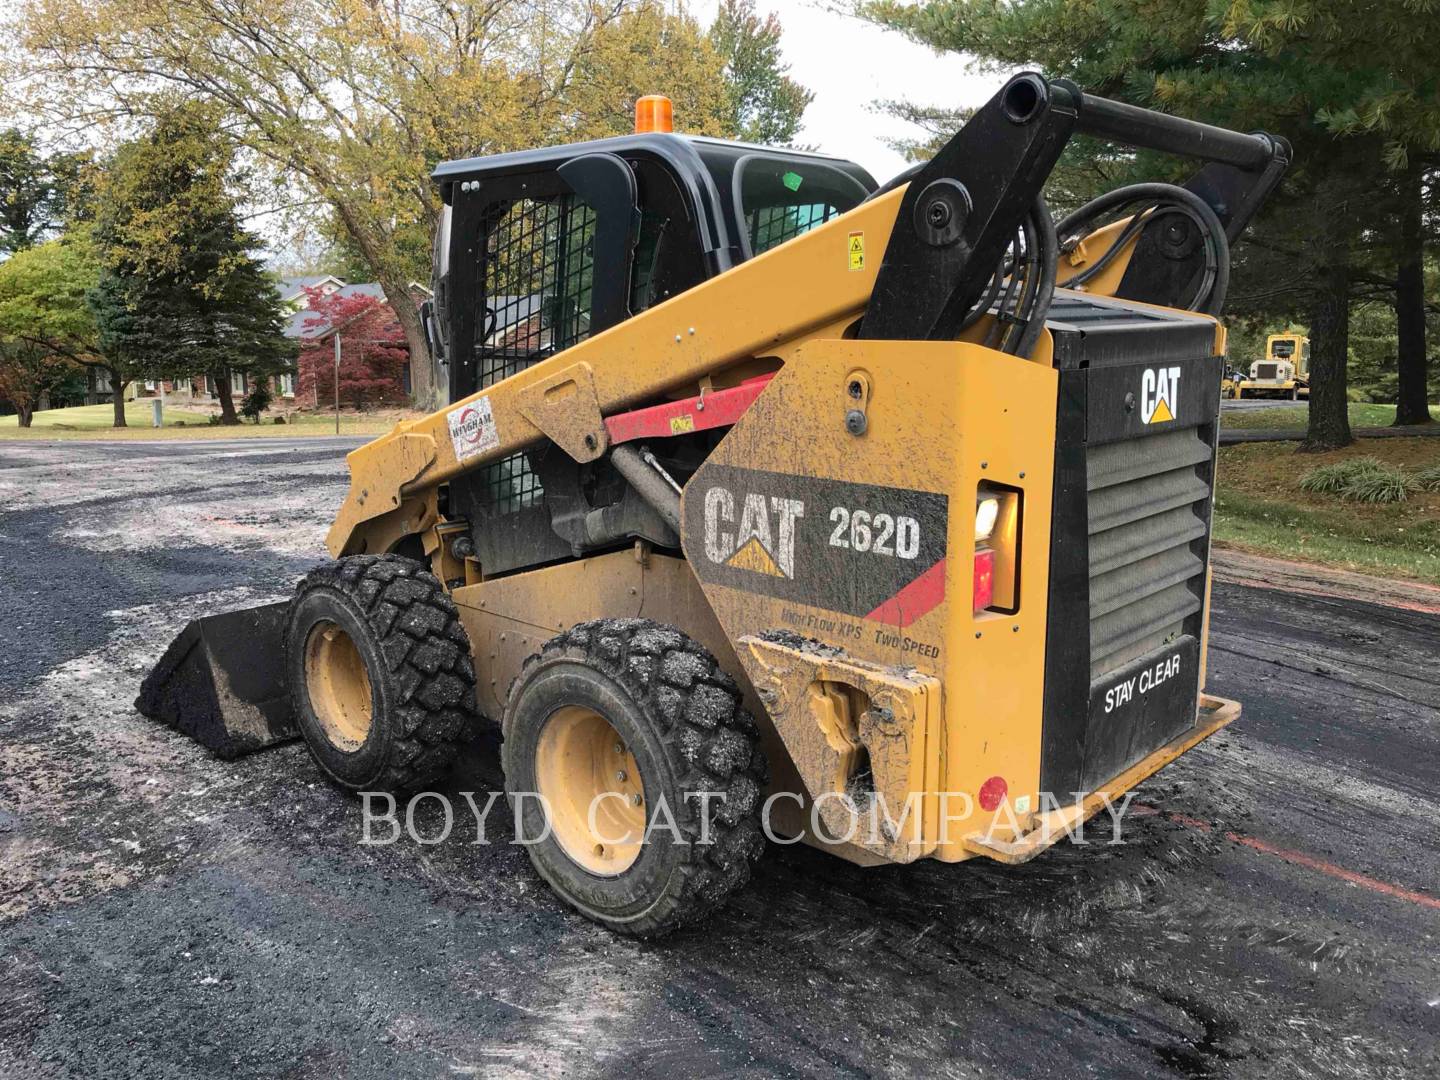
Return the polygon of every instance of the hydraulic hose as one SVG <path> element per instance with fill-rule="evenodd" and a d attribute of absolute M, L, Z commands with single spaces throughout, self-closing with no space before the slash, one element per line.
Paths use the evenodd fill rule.
<path fill-rule="evenodd" d="M 1044 329 L 1057 280 L 1059 249 L 1057 227 L 1043 197 L 1037 196 L 1032 214 L 1038 236 L 1039 277 L 1032 307 L 1013 353 L 1023 358 L 1028 358 Z"/>
<path fill-rule="evenodd" d="M 1213 209 L 1199 196 L 1183 187 L 1162 183 L 1146 183 L 1126 186 L 1099 196 L 1063 219 L 1056 227 L 1057 236 L 1066 243 L 1073 235 L 1093 231 L 1094 223 L 1103 215 L 1141 201 L 1152 204 L 1139 212 L 1095 266 L 1062 283 L 1062 287 L 1082 284 L 1116 257 L 1144 225 L 1159 217 L 1178 212 L 1183 213 L 1200 228 L 1206 249 L 1206 263 L 1198 289 L 1186 308 L 1212 315 L 1220 314 L 1228 289 L 1230 270 L 1229 244 L 1223 227 Z"/>

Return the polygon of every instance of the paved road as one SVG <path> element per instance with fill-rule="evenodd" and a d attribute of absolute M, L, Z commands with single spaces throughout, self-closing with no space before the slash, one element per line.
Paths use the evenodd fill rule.
<path fill-rule="evenodd" d="M 229 765 L 130 711 L 138 681 L 176 628 L 193 615 L 279 596 L 318 554 L 326 523 L 344 488 L 340 442 L 0 445 L 0 1076 L 22 1077 L 790 1076 L 1043 1077 L 1433 1077 L 1440 1074 L 1440 733 L 1439 616 L 1346 600 L 1216 583 L 1211 689 L 1246 701 L 1240 722 L 1142 787 L 1143 811 L 1126 816 L 1118 846 L 1105 826 L 1018 869 L 981 864 L 862 870 L 807 850 L 771 848 L 751 888 L 713 923 L 655 945 L 615 938 L 570 914 L 544 890 L 518 847 L 476 844 L 460 823 L 446 844 L 359 847 L 359 805 L 319 779 L 302 750 L 292 745 Z M 499 784 L 492 743 L 468 756 L 451 787 L 484 791 Z M 441 825 L 433 802 L 416 819 L 423 830 Z"/>
<path fill-rule="evenodd" d="M 1235 399 L 1221 398 L 1221 411 L 1246 411 L 1258 409 L 1287 408 L 1308 408 L 1308 401 L 1291 401 L 1284 399 L 1260 399 L 1256 398 L 1242 399 Z"/>

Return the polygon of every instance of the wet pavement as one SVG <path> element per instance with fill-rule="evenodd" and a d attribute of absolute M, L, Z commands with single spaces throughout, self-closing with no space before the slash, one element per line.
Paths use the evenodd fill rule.
<path fill-rule="evenodd" d="M 189 617 L 281 597 L 322 552 L 321 539 L 345 488 L 343 454 L 354 440 L 276 442 L 0 444 L 0 1076 L 13 1077 L 803 1076 L 1028 1077 L 1436 1077 L 1440 1065 L 1440 614 L 1323 594 L 1267 589 L 1264 574 L 1214 584 L 1210 690 L 1245 702 L 1242 719 L 1144 785 L 1117 838 L 1103 821 L 1021 868 L 977 863 L 864 870 L 807 849 L 771 846 L 746 893 L 708 924 L 652 945 L 615 937 L 570 913 L 541 885 L 498 812 L 483 846 L 463 805 L 447 842 L 362 847 L 360 803 L 327 784 L 295 744 L 228 764 L 131 710 L 139 680 Z M 493 738 L 467 754 L 444 790 L 495 790 L 499 776 Z M 415 819 L 427 837 L 444 825 L 431 799 Z"/>

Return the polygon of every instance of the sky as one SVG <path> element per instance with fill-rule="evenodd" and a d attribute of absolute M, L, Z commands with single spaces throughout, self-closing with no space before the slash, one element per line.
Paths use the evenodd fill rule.
<path fill-rule="evenodd" d="M 900 154 L 889 148 L 883 139 L 916 135 L 918 130 L 873 108 L 882 99 L 905 99 L 919 104 L 964 107 L 982 104 L 1002 85 L 1003 75 L 969 73 L 964 57 L 953 54 L 939 55 L 898 35 L 829 9 L 837 0 L 755 0 L 759 14 L 776 13 L 783 27 L 782 48 L 793 79 L 814 92 L 799 140 L 804 145 L 858 162 L 883 183 L 907 165 Z M 704 26 L 713 21 L 717 0 L 692 0 L 687 6 Z"/>

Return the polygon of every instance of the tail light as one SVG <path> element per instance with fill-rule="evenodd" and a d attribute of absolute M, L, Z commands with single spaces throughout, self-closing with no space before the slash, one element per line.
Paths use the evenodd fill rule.
<path fill-rule="evenodd" d="M 1018 565 L 1022 493 L 1021 489 L 982 480 L 977 487 L 974 523 L 974 572 L 973 611 L 977 613 L 987 610 L 997 613 L 1014 614 L 1019 608 L 1018 585 Z"/>
<path fill-rule="evenodd" d="M 974 556 L 973 573 L 973 612 L 979 612 L 990 607 L 993 601 L 994 566 L 994 552 L 988 548 L 977 548 Z"/>

